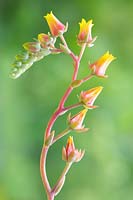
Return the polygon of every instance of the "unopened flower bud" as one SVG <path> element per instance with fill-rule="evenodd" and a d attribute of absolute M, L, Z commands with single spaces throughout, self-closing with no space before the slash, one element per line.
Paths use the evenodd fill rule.
<path fill-rule="evenodd" d="M 16 55 L 15 59 L 16 57 L 16 60 L 21 61 L 27 60 L 29 57 L 29 52 L 25 51 L 20 54 Z"/>
<path fill-rule="evenodd" d="M 22 66 L 22 62 L 21 61 L 17 61 L 17 60 L 11 65 L 14 67 L 18 67 L 18 68 Z"/>
<path fill-rule="evenodd" d="M 61 34 L 63 34 L 66 30 L 64 29 L 66 29 L 65 25 L 60 22 L 53 14 L 51 10 L 50 15 L 49 13 L 45 16 L 44 17 L 46 20 L 50 29 L 52 35 L 56 37 L 60 35 Z"/>
<path fill-rule="evenodd" d="M 108 76 L 106 75 L 105 75 L 107 67 L 108 67 L 111 62 L 115 59 L 117 58 L 115 57 L 107 51 L 104 55 L 97 60 L 97 61 L 90 65 L 90 69 L 92 70 L 92 74 L 96 75 L 97 76 L 105 78 Z"/>
<path fill-rule="evenodd" d="M 83 132 L 88 130 L 88 128 L 84 128 L 84 125 L 82 125 L 83 121 L 88 110 L 89 109 L 85 109 L 79 112 L 79 113 L 72 117 L 71 117 L 69 113 L 68 119 L 68 123 L 70 128 L 77 131 L 81 131 L 79 132 L 83 131 Z"/>
<path fill-rule="evenodd" d="M 23 44 L 24 49 L 30 52 L 35 53 L 40 51 L 41 47 L 40 48 L 40 43 L 38 42 L 28 42 Z"/>
<path fill-rule="evenodd" d="M 82 150 L 75 149 L 74 140 L 73 142 L 73 137 L 70 136 L 68 139 L 66 146 L 67 147 L 63 147 L 62 154 L 62 159 L 67 162 L 78 162 L 83 158 L 85 151 L 80 151 Z"/>
<path fill-rule="evenodd" d="M 86 91 L 82 91 L 80 94 L 79 100 L 80 98 L 81 104 L 82 102 L 84 106 L 90 109 L 97 107 L 93 105 L 96 99 L 101 92 L 103 88 L 104 87 L 98 86 L 100 87 L 96 87 Z"/>
<path fill-rule="evenodd" d="M 47 48 L 51 46 L 49 45 L 54 45 L 52 44 L 54 41 L 52 37 L 50 37 L 50 35 L 42 33 L 41 32 L 38 36 L 38 40 L 43 48 Z"/>

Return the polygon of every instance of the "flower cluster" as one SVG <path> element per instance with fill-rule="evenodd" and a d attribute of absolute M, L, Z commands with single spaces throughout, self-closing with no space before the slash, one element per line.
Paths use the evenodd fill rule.
<path fill-rule="evenodd" d="M 66 32 L 68 28 L 68 23 L 65 25 L 58 20 L 51 11 L 50 13 L 49 13 L 45 16 L 44 17 L 46 20 L 50 29 L 50 33 L 47 34 L 43 33 L 38 34 L 38 35 L 37 39 L 33 42 L 28 42 L 23 44 L 23 46 L 24 50 L 19 54 L 15 57 L 15 61 L 12 65 L 12 69 L 10 74 L 11 78 L 17 78 L 32 66 L 34 62 L 36 62 L 42 59 L 50 54 L 54 54 L 64 52 L 69 54 L 70 50 L 62 44 L 60 44 L 60 49 L 56 48 L 55 45 L 57 37 L 58 37 Z M 81 45 L 85 44 L 89 47 L 92 47 L 97 37 L 92 38 L 92 29 L 93 25 L 92 20 L 87 21 L 87 23 L 85 19 L 81 19 L 83 20 L 79 23 L 80 28 L 79 33 L 77 37 L 77 41 L 78 45 L 83 46 Z M 106 70 L 108 66 L 115 58 L 111 53 L 110 55 L 108 51 L 98 60 L 92 64 L 90 64 L 90 70 L 91 68 L 93 74 L 100 77 L 107 77 L 105 74 Z"/>
<path fill-rule="evenodd" d="M 79 32 L 77 35 L 77 45 L 79 45 L 81 49 L 78 56 L 74 54 L 72 50 L 68 46 L 63 34 L 67 31 L 68 27 L 68 23 L 64 24 L 56 18 L 52 12 L 49 12 L 44 18 L 49 26 L 50 32 L 46 33 L 40 33 L 34 41 L 25 43 L 23 45 L 23 51 L 15 57 L 15 61 L 12 65 L 11 76 L 13 79 L 17 78 L 33 65 L 34 62 L 36 62 L 49 55 L 52 54 L 64 53 L 69 55 L 73 60 L 74 70 L 71 83 L 62 97 L 56 110 L 49 121 L 46 129 L 42 151 L 41 156 L 40 165 L 40 169 L 43 183 L 45 187 L 47 194 L 48 198 L 53 200 L 55 196 L 59 193 L 62 188 L 64 184 L 66 175 L 70 168 L 73 163 L 78 162 L 83 158 L 85 151 L 82 151 L 75 148 L 73 137 L 71 136 L 68 138 L 66 146 L 62 150 L 62 159 L 66 162 L 66 166 L 63 171 L 59 179 L 53 188 L 51 188 L 47 178 L 46 171 L 46 161 L 47 153 L 50 147 L 58 140 L 72 131 L 79 133 L 88 131 L 84 124 L 84 120 L 88 111 L 97 107 L 93 104 L 104 88 L 101 86 L 91 88 L 85 91 L 81 91 L 78 97 L 78 102 L 65 108 L 65 103 L 72 91 L 94 76 L 98 77 L 107 78 L 106 71 L 110 63 L 116 58 L 108 51 L 103 55 L 99 59 L 93 63 L 89 65 L 90 74 L 80 80 L 77 79 L 80 62 L 85 49 L 93 46 L 96 39 L 96 37 L 92 37 L 92 30 L 93 24 L 91 19 L 87 21 L 83 18 L 79 24 Z M 54 130 L 52 130 L 54 124 L 57 118 L 70 110 L 80 106 L 83 108 L 76 114 L 71 116 L 71 113 L 69 113 L 67 121 L 67 128 L 59 134 L 56 135 Z M 56 43 L 57 39 L 60 39 L 61 43 L 56 48 Z"/>
<path fill-rule="evenodd" d="M 59 35 L 64 33 L 67 29 L 67 24 L 66 26 L 61 23 L 53 14 L 52 11 L 51 13 L 44 16 L 49 26 L 51 33 L 47 33 L 49 34 L 42 33 L 38 34 L 38 38 L 33 42 L 28 42 L 23 44 L 23 46 L 24 50 L 18 55 L 15 58 L 15 60 L 11 67 L 13 67 L 10 74 L 11 78 L 15 79 L 17 78 L 32 66 L 34 62 L 36 62 L 42 59 L 50 54 L 54 54 L 62 52 L 61 51 L 61 49 L 59 50 L 54 46 L 56 41 L 56 39 Z"/>

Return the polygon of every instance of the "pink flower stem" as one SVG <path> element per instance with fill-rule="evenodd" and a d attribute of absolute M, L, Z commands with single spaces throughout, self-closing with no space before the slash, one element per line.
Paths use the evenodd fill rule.
<path fill-rule="evenodd" d="M 81 104 L 83 103 L 79 102 L 77 103 L 72 105 L 64 108 L 63 111 L 64 112 L 66 112 L 72 109 L 76 108 L 83 105 Z"/>
<path fill-rule="evenodd" d="M 49 146 L 45 147 L 47 146 L 44 145 L 43 146 L 40 159 L 40 171 L 43 184 L 46 190 L 47 195 L 48 199 L 49 200 L 54 200 L 55 195 L 54 193 L 54 189 L 52 190 L 49 183 L 46 171 L 46 161 L 48 150 L 49 150 Z M 45 144 L 45 141 L 49 136 L 51 132 L 51 130 L 56 120 L 61 114 L 62 112 L 67 110 L 73 107 L 65 108 L 64 109 L 64 105 L 69 96 L 73 90 L 74 88 L 70 85 L 64 94 L 60 101 L 57 109 L 53 114 L 48 123 L 44 136 L 44 142 Z M 87 44 L 83 44 L 80 52 L 79 57 L 75 56 L 73 52 L 70 51 L 70 54 L 69 54 L 72 58 L 74 62 L 74 72 L 72 77 L 72 81 L 73 81 L 77 79 L 78 71 L 80 63 L 80 61 L 84 52 L 86 45 Z M 68 46 L 65 40 L 63 35 L 61 35 L 60 38 L 64 45 L 68 48 Z M 63 174 L 65 175 L 70 167 L 69 166 L 65 168 Z M 65 171 L 66 169 L 66 173 Z M 57 183 L 58 185 L 58 182 Z"/>
<path fill-rule="evenodd" d="M 52 144 L 53 144 L 66 135 L 72 130 L 68 128 L 66 129 L 62 132 L 57 135 L 53 140 Z"/>
<path fill-rule="evenodd" d="M 49 192 L 50 194 L 51 189 L 47 178 L 46 171 L 46 164 L 45 166 L 46 160 L 48 149 L 47 147 L 43 146 L 41 154 L 40 163 L 40 169 L 42 181 L 46 190 L 47 195 Z"/>
<path fill-rule="evenodd" d="M 89 80 L 93 77 L 95 76 L 92 74 L 90 74 L 90 75 L 82 79 L 83 82 L 85 82 Z"/>
<path fill-rule="evenodd" d="M 61 98 L 58 109 L 63 110 L 64 109 L 64 105 L 68 97 L 72 91 L 73 89 L 74 88 L 70 85 L 66 91 L 63 97 Z"/>
<path fill-rule="evenodd" d="M 65 167 L 62 172 L 62 173 L 54 187 L 52 191 L 54 193 L 60 184 L 60 182 L 61 182 L 64 177 L 65 179 L 65 177 L 69 170 L 72 164 L 72 162 L 67 162 Z"/>

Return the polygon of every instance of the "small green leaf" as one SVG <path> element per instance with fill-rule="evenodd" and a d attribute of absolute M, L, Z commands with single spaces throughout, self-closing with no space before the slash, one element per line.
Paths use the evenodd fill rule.
<path fill-rule="evenodd" d="M 71 85 L 73 88 L 79 87 L 82 83 L 84 81 L 80 80 L 76 80 L 72 82 Z"/>

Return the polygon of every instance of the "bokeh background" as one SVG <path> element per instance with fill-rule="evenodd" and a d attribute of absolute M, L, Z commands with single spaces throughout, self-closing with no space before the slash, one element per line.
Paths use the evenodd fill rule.
<path fill-rule="evenodd" d="M 76 36 L 79 30 L 78 23 L 82 17 L 94 20 L 93 35 L 99 36 L 93 48 L 86 50 L 81 65 L 79 75 L 79 79 L 88 73 L 87 61 L 94 61 L 108 50 L 116 56 L 117 60 L 111 64 L 107 72 L 109 79 L 101 79 L 95 78 L 74 91 L 68 101 L 67 106 L 77 101 L 77 95 L 82 90 L 86 90 L 92 87 L 100 85 L 104 86 L 104 90 L 97 100 L 96 104 L 101 108 L 89 111 L 85 121 L 86 126 L 90 127 L 90 131 L 86 134 L 77 134 L 73 132 L 75 143 L 78 148 L 86 149 L 86 154 L 82 162 L 73 165 L 67 177 L 65 186 L 56 199 L 59 200 L 108 200 L 129 200 L 133 199 L 133 130 L 132 126 L 133 114 L 133 91 L 132 86 L 133 68 L 133 28 L 132 24 L 133 14 L 133 0 L 113 0 L 109 1 L 103 0 L 70 0 L 64 1 L 58 0 L 22 0 L 1 0 L 0 3 L 0 106 L 0 200 L 46 200 L 46 198 L 40 176 L 39 167 L 40 154 L 43 140 L 43 133 L 49 118 L 56 107 L 70 80 L 73 69 L 71 59 L 65 55 L 49 56 L 37 63 L 28 71 L 17 80 L 12 80 L 9 78 L 10 66 L 14 60 L 14 56 L 20 52 L 22 44 L 27 41 L 31 41 L 39 33 L 48 31 L 48 27 L 42 16 L 52 10 L 59 19 L 63 22 L 69 21 L 69 30 L 65 35 L 69 45 L 77 55 L 80 49 L 76 43 Z M 61 159 L 61 154 L 62 146 L 66 143 L 66 137 L 61 141 L 54 145 L 49 151 L 47 169 L 51 184 L 55 183 L 65 163 Z M 67 113 L 64 117 L 59 118 L 54 128 L 59 131 L 63 130 L 66 126 Z M 81 109 L 76 109 L 71 112 L 76 113 Z"/>

